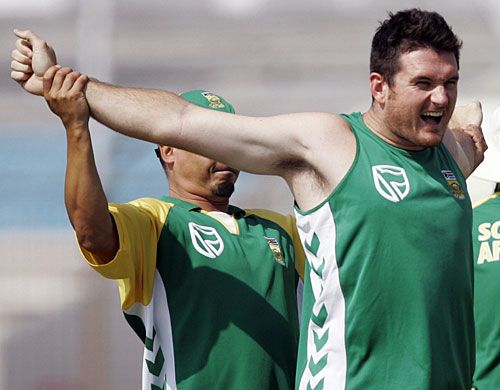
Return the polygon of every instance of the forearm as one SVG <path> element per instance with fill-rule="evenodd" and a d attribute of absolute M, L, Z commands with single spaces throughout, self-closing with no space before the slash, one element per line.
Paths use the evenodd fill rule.
<path fill-rule="evenodd" d="M 89 131 L 87 126 L 67 129 L 67 163 L 65 187 L 65 202 L 68 215 L 72 225 L 75 230 L 79 243 L 82 247 L 100 257 L 106 262 L 112 259 L 118 250 L 118 238 L 114 222 L 108 211 L 107 201 L 97 170 L 94 159 Z"/>
<path fill-rule="evenodd" d="M 480 129 L 472 125 L 467 125 L 462 128 L 447 130 L 443 138 L 443 143 L 451 154 L 465 178 L 468 178 L 477 167 L 484 160 L 484 152 L 487 148 Z"/>

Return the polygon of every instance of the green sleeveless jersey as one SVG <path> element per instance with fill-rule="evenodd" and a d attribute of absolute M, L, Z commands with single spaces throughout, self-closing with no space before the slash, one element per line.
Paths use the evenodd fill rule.
<path fill-rule="evenodd" d="M 296 293 L 297 274 L 294 267 L 303 267 L 304 256 L 293 218 L 262 210 L 242 210 L 231 206 L 229 211 L 238 229 L 234 234 L 223 221 L 191 204 L 172 198 L 165 197 L 161 200 L 144 198 L 125 204 L 110 204 L 109 209 L 117 224 L 120 246 L 115 258 L 105 265 L 98 265 L 97 259 L 90 252 L 82 251 L 90 265 L 105 277 L 118 280 L 122 307 L 128 322 L 144 342 L 143 379 L 143 390 L 176 389 L 239 389 L 244 390 L 289 389 L 294 387 L 299 330 Z"/>
<path fill-rule="evenodd" d="M 471 207 L 464 179 L 458 166 L 443 145 L 414 152 L 390 146 L 367 128 L 360 113 L 342 116 L 349 123 L 356 138 L 356 156 L 350 170 L 329 197 L 315 208 L 306 212 L 296 209 L 297 224 L 307 257 L 296 385 L 300 389 L 378 389 L 437 389 L 470 389 L 474 364 L 474 331 L 472 301 L 473 276 L 472 272 Z"/>
<path fill-rule="evenodd" d="M 475 291 L 474 298 L 474 308 L 476 331 L 476 365 L 473 384 L 480 390 L 487 389 L 500 389 L 500 193 L 496 193 L 474 207 L 473 224 L 474 264 Z"/>

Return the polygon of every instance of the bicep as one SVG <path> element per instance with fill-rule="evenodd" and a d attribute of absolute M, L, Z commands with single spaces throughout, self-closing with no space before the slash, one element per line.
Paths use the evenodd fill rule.
<path fill-rule="evenodd" d="M 318 113 L 301 113 L 264 117 L 253 117 L 223 113 L 191 106 L 184 116 L 179 133 L 174 141 L 174 146 L 207 156 L 215 160 L 223 162 L 235 168 L 253 173 L 277 175 L 283 176 L 288 167 L 300 164 L 308 164 L 312 151 L 321 146 L 322 135 L 336 123 L 336 117 L 330 114 Z"/>

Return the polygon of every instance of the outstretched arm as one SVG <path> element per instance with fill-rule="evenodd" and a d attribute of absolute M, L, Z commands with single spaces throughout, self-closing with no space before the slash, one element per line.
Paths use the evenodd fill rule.
<path fill-rule="evenodd" d="M 312 127 L 316 127 L 326 119 L 326 115 L 316 117 L 306 114 L 267 118 L 252 118 L 223 113 L 198 107 L 189 103 L 175 94 L 160 90 L 118 87 L 92 79 L 88 84 L 85 92 L 92 116 L 107 127 L 129 136 L 160 144 L 165 144 L 202 154 L 227 163 L 237 168 L 256 173 L 281 174 L 287 162 L 303 158 L 307 145 L 301 142 L 301 136 L 308 133 Z M 16 49 L 12 52 L 11 77 L 30 93 L 41 95 L 43 91 L 40 80 L 49 67 L 55 65 L 55 55 L 53 49 L 42 39 L 30 30 L 14 30 L 17 36 Z M 47 80 L 52 77 L 53 73 L 49 73 Z"/>
<path fill-rule="evenodd" d="M 443 141 L 459 166 L 466 179 L 471 174 L 484 159 L 484 152 L 488 149 L 484 139 L 481 127 L 483 116 L 480 102 L 474 102 L 464 106 L 457 106 L 448 125 L 449 129 L 445 134 Z"/>
<path fill-rule="evenodd" d="M 298 204 L 303 208 L 310 208 L 326 197 L 349 169 L 355 154 L 355 139 L 348 125 L 338 116 L 326 113 L 303 113 L 264 117 L 249 117 L 205 109 L 189 103 L 173 93 L 160 90 L 118 87 L 90 79 L 85 94 L 92 117 L 112 129 L 126 135 L 154 143 L 168 145 L 201 154 L 247 172 L 282 176 L 287 182 Z M 40 76 L 41 68 L 33 67 L 35 63 L 50 64 L 50 47 L 40 38 L 30 31 L 16 31 L 20 39 L 13 54 L 12 77 L 27 89 L 24 82 Z M 38 83 L 33 82 L 29 92 L 39 94 Z M 45 75 L 50 80 L 53 70 L 48 69 Z M 25 46 L 32 51 L 32 55 L 26 52 Z"/>
<path fill-rule="evenodd" d="M 54 67 L 43 82 L 43 90 L 44 96 L 51 110 L 60 117 L 66 130 L 67 142 L 67 159 L 65 189 L 65 201 L 67 212 L 81 247 L 93 253 L 104 263 L 110 261 L 115 255 L 119 246 L 118 237 L 113 219 L 108 211 L 107 202 L 95 164 L 88 124 L 89 116 L 89 109 L 83 93 L 84 88 L 88 80 L 86 76 L 72 71 L 68 68 L 61 69 Z"/>

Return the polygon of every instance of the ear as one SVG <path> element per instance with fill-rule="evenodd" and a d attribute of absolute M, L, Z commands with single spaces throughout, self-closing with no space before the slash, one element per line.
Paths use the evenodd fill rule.
<path fill-rule="evenodd" d="M 384 78 L 381 74 L 373 71 L 370 75 L 370 89 L 372 97 L 378 104 L 382 105 L 386 102 L 388 89 L 389 88 L 388 84 Z"/>
<path fill-rule="evenodd" d="M 175 159 L 174 152 L 174 148 L 173 148 L 169 146 L 162 145 L 158 145 L 160 152 L 161 157 L 165 164 L 169 165 L 173 164 Z"/>

